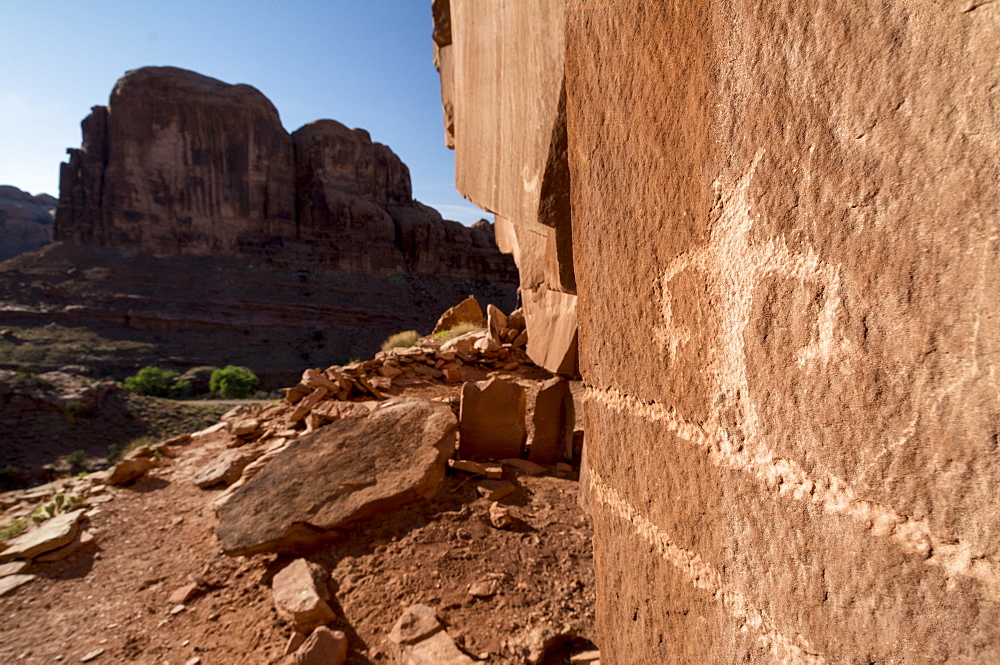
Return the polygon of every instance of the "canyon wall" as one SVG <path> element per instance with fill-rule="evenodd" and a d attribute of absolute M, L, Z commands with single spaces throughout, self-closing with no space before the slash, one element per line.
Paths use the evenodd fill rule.
<path fill-rule="evenodd" d="M 525 255 L 552 255 L 550 234 L 518 234 L 532 207 L 512 204 L 545 185 L 540 135 L 559 124 L 564 93 L 572 255 L 579 316 L 580 369 L 588 388 L 585 408 L 602 663 L 983 663 L 1000 661 L 1000 398 L 996 386 L 1000 357 L 1000 225 L 999 4 L 973 2 L 793 3 L 619 1 L 523 3 L 453 0 L 434 4 L 436 23 L 447 13 L 449 42 L 435 34 L 462 193 L 513 221 L 512 235 L 498 222 L 499 244 Z M 473 165 L 461 156 L 471 148 L 494 158 Z"/>

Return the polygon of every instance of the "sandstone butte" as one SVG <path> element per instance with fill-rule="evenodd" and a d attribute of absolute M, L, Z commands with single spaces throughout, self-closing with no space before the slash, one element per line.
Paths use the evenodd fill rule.
<path fill-rule="evenodd" d="M 90 328 L 97 334 L 155 345 L 159 357 L 129 358 L 130 364 L 168 364 L 178 357 L 202 365 L 244 364 L 255 368 L 269 387 L 283 386 L 299 363 L 327 364 L 370 355 L 387 336 L 404 329 L 429 330 L 437 314 L 471 293 L 512 310 L 517 279 L 514 262 L 498 250 L 489 221 L 466 227 L 413 199 L 409 169 L 389 147 L 372 140 L 365 129 L 350 129 L 333 120 L 316 120 L 291 133 L 284 130 L 277 110 L 263 94 L 249 85 L 232 85 L 191 71 L 170 67 L 147 67 L 127 72 L 116 84 L 106 105 L 93 107 L 82 123 L 82 143 L 61 167 L 60 194 L 54 222 L 55 243 L 0 265 L 0 316 L 14 325 L 35 326 L 51 324 Z M 123 374 L 120 360 L 92 358 L 97 372 Z"/>
<path fill-rule="evenodd" d="M 446 143 L 455 150 L 457 187 L 465 197 L 495 214 L 498 245 L 518 262 L 531 357 L 552 371 L 581 373 L 586 386 L 588 501 L 593 511 L 599 643 L 602 663 L 983 663 L 1000 661 L 1000 514 L 998 429 L 1000 197 L 1000 118 L 994 110 L 1000 75 L 1000 5 L 975 2 L 941 5 L 890 0 L 880 3 L 668 3 L 651 0 L 498 2 L 434 0 L 434 61 L 440 72 Z"/>

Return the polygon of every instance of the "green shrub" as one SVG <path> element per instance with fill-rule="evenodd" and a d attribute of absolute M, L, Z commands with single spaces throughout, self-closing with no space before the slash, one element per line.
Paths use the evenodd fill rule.
<path fill-rule="evenodd" d="M 450 329 L 445 331 L 441 331 L 433 335 L 434 338 L 444 341 L 457 337 L 466 333 L 482 329 L 482 327 L 472 323 L 467 322 L 465 323 L 461 323 Z"/>
<path fill-rule="evenodd" d="M 32 512 L 29 519 L 36 524 L 40 524 L 57 515 L 71 510 L 82 503 L 81 499 L 73 495 L 57 494 L 49 501 Z"/>
<path fill-rule="evenodd" d="M 88 412 L 88 408 L 86 404 L 80 401 L 71 401 L 64 405 L 64 412 L 70 424 L 74 424 L 78 418 L 85 416 Z"/>
<path fill-rule="evenodd" d="M 179 399 L 189 396 L 191 392 L 191 386 L 190 381 L 175 381 L 179 373 L 171 371 L 164 370 L 154 366 L 145 366 L 136 375 L 125 378 L 121 385 L 128 390 L 139 395 Z"/>
<path fill-rule="evenodd" d="M 383 342 L 380 349 L 385 352 L 393 348 L 399 348 L 412 347 L 420 337 L 418 332 L 414 330 L 410 330 L 397 333 L 392 335 Z"/>
<path fill-rule="evenodd" d="M 249 398 L 252 394 L 259 381 L 257 376 L 247 368 L 230 365 L 224 368 L 213 371 L 209 384 L 211 391 L 224 399 Z"/>
<path fill-rule="evenodd" d="M 26 531 L 28 525 L 27 521 L 15 518 L 2 527 L 0 527 L 0 543 L 16 537 Z"/>
<path fill-rule="evenodd" d="M 86 459 L 86 454 L 84 450 L 77 450 L 67 455 L 66 460 L 67 463 L 74 472 L 84 469 L 83 466 Z"/>
<path fill-rule="evenodd" d="M 124 448 L 120 448 L 115 444 L 109 445 L 107 451 L 107 464 L 112 465 L 117 463 L 128 453 L 142 446 L 151 445 L 157 441 L 149 436 L 140 436 L 130 441 Z"/>

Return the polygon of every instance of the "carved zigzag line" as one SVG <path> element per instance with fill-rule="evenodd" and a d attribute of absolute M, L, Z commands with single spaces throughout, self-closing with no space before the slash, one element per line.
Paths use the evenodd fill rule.
<path fill-rule="evenodd" d="M 611 487 L 606 483 L 597 471 L 591 468 L 591 499 L 603 506 L 615 517 L 632 525 L 633 529 L 654 548 L 665 561 L 681 571 L 690 581 L 693 586 L 710 594 L 740 623 L 740 630 L 752 630 L 758 633 L 758 639 L 766 649 L 770 651 L 779 663 L 790 665 L 823 665 L 826 661 L 822 656 L 809 652 L 808 643 L 800 636 L 793 640 L 780 633 L 768 615 L 755 607 L 751 601 L 725 583 L 722 574 L 698 554 L 675 545 L 665 531 L 641 515 Z"/>
<path fill-rule="evenodd" d="M 842 479 L 835 476 L 812 476 L 795 461 L 779 458 L 758 442 L 748 439 L 734 445 L 723 430 L 685 421 L 677 417 L 673 409 L 656 402 L 647 402 L 613 389 L 587 388 L 586 400 L 616 412 L 642 418 L 648 422 L 659 423 L 679 438 L 706 452 L 710 461 L 715 465 L 751 474 L 783 497 L 816 504 L 826 513 L 851 517 L 864 524 L 872 536 L 887 537 L 908 553 L 923 557 L 925 564 L 941 567 L 947 575 L 969 577 L 983 586 L 986 597 L 994 601 L 1000 600 L 1000 562 L 981 556 L 974 556 L 971 543 L 953 539 L 947 541 L 932 533 L 927 520 L 910 519 L 887 505 L 863 499 Z"/>

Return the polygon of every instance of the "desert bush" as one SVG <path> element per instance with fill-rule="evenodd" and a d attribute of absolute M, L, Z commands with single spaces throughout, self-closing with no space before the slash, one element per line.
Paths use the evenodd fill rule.
<path fill-rule="evenodd" d="M 4 542 L 24 533 L 26 531 L 28 523 L 24 520 L 15 518 L 0 528 L 0 542 Z"/>
<path fill-rule="evenodd" d="M 210 378 L 210 390 L 221 398 L 232 399 L 247 398 L 251 396 L 259 381 L 257 376 L 248 368 L 229 365 L 225 368 L 214 370 Z"/>
<path fill-rule="evenodd" d="M 414 330 L 410 330 L 397 333 L 392 335 L 383 342 L 380 349 L 385 352 L 393 348 L 404 348 L 413 346 L 420 337 L 419 333 Z"/>
<path fill-rule="evenodd" d="M 31 521 L 36 524 L 40 524 L 57 515 L 71 510 L 82 503 L 81 499 L 73 495 L 57 494 L 49 501 L 33 511 L 29 517 Z"/>
<path fill-rule="evenodd" d="M 140 436 L 130 441 L 124 448 L 120 448 L 117 444 L 112 444 L 108 446 L 106 459 L 109 465 L 113 465 L 120 461 L 128 453 L 142 446 L 151 445 L 157 442 L 155 438 L 148 436 Z"/>
<path fill-rule="evenodd" d="M 433 336 L 437 339 L 444 341 L 454 338 L 466 333 L 482 329 L 482 327 L 472 323 L 467 322 L 465 323 L 461 323 L 450 329 L 436 333 Z"/>
<path fill-rule="evenodd" d="M 66 461 L 72 471 L 77 471 L 82 470 L 86 459 L 86 454 L 84 450 L 76 450 L 66 456 Z"/>
<path fill-rule="evenodd" d="M 178 372 L 164 370 L 154 366 L 145 366 L 136 375 L 126 378 L 121 384 L 125 389 L 140 395 L 177 399 L 181 399 L 191 395 L 191 382 L 186 380 L 177 381 Z"/>
<path fill-rule="evenodd" d="M 74 424 L 78 418 L 87 415 L 89 410 L 86 404 L 80 401 L 74 401 L 67 402 L 64 406 L 64 412 L 70 424 Z"/>

